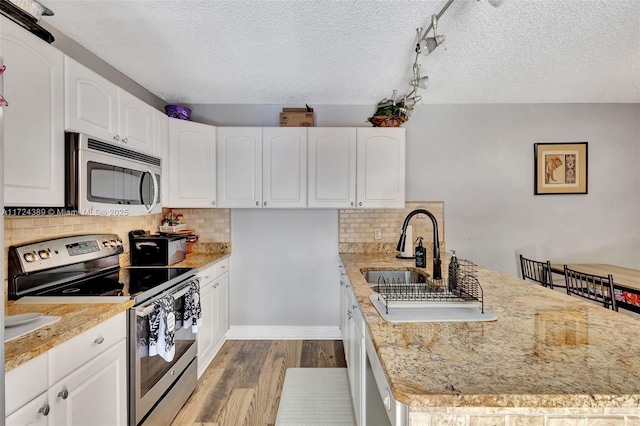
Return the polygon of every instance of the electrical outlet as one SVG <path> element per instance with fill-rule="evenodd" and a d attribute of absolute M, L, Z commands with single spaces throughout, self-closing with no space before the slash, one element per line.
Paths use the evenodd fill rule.
<path fill-rule="evenodd" d="M 377 240 L 382 240 L 381 229 L 375 229 L 374 232 L 374 239 Z"/>

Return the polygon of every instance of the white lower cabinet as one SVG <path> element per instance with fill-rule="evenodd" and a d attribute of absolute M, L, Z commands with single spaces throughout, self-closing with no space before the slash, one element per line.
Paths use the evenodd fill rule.
<path fill-rule="evenodd" d="M 123 312 L 27 362 L 7 372 L 5 379 L 6 425 L 94 425 L 125 426 L 127 421 L 127 402 L 126 313 Z"/>
<path fill-rule="evenodd" d="M 202 323 L 198 330 L 197 336 L 198 352 L 198 379 L 202 375 L 217 353 L 226 339 L 226 334 L 229 328 L 228 289 L 228 258 L 225 258 L 199 272 L 200 282 L 200 298 L 202 318 Z"/>
<path fill-rule="evenodd" d="M 127 421 L 126 341 L 121 339 L 117 344 L 75 371 L 64 379 L 53 385 L 49 390 L 48 397 L 51 408 L 51 420 L 53 425 L 84 425 L 125 426 Z"/>
<path fill-rule="evenodd" d="M 362 315 L 355 295 L 352 288 L 349 279 L 341 266 L 341 275 L 340 279 L 341 289 L 341 304 L 343 312 L 341 314 L 341 325 L 343 342 L 352 399 L 356 421 L 358 425 L 366 425 L 365 388 L 366 351 L 364 342 L 365 330 L 364 319 Z"/>
<path fill-rule="evenodd" d="M 24 426 L 26 425 L 41 426 L 52 424 L 49 414 L 50 410 L 47 393 L 43 393 L 26 404 L 10 415 L 6 417 L 5 422 L 6 426 Z"/>

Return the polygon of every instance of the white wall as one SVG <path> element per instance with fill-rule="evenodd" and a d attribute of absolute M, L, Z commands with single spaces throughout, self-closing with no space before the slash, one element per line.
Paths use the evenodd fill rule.
<path fill-rule="evenodd" d="M 457 250 L 459 255 L 491 268 L 517 275 L 517 254 L 521 252 L 534 256 L 559 261 L 595 261 L 640 268 L 640 104 L 507 104 L 503 105 L 420 105 L 406 125 L 407 201 L 445 201 L 446 248 Z M 533 195 L 533 144 L 537 142 L 569 142 L 589 142 L 589 186 L 587 195 Z M 195 105 L 192 117 L 194 121 L 227 126 L 277 126 L 281 105 Z M 316 126 L 368 126 L 366 119 L 374 110 L 374 106 L 315 106 Z M 334 235 L 332 225 L 328 221 L 317 226 L 318 236 Z M 283 261 L 279 252 L 264 252 L 275 263 Z M 269 235 L 256 229 L 252 237 L 255 242 Z M 241 232 L 239 224 L 232 221 L 232 237 Z M 238 241 L 232 244 L 233 253 L 243 249 Z M 255 211 L 256 218 L 266 211 Z M 231 321 L 240 319 L 235 313 Z"/>
<path fill-rule="evenodd" d="M 339 323 L 338 220 L 337 210 L 269 209 L 231 209 L 231 241 L 232 253 L 230 259 L 230 326 L 264 326 L 337 327 Z"/>

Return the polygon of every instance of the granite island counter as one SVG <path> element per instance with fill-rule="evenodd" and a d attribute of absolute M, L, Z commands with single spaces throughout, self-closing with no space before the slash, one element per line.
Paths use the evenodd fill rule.
<path fill-rule="evenodd" d="M 394 254 L 340 254 L 341 258 L 357 299 L 375 350 L 395 399 L 406 407 L 406 424 L 419 425 L 459 424 L 464 425 L 526 425 L 567 424 L 640 425 L 640 340 L 633 337 L 640 332 L 638 320 L 513 276 L 477 266 L 477 275 L 484 292 L 484 306 L 498 316 L 497 321 L 466 323 L 390 323 L 383 320 L 368 298 L 372 291 L 362 275 L 362 270 L 414 267 L 414 262 L 394 258 Z"/>

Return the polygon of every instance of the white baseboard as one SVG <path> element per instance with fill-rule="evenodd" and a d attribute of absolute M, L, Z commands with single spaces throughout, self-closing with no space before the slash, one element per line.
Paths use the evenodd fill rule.
<path fill-rule="evenodd" d="M 227 333 L 227 339 L 232 340 L 341 340 L 341 332 L 339 326 L 243 326 L 231 326 Z"/>

